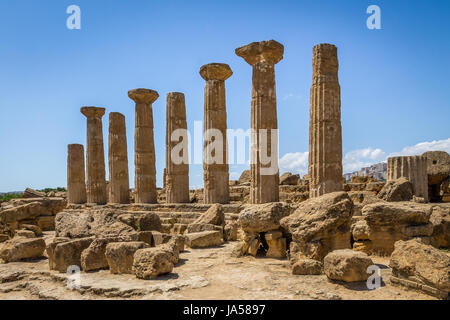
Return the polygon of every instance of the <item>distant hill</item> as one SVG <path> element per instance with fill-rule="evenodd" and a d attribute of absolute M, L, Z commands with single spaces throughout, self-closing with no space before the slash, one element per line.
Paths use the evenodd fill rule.
<path fill-rule="evenodd" d="M 387 168 L 387 163 L 383 162 L 381 163 L 375 164 L 371 166 L 363 168 L 359 171 L 344 174 L 346 181 L 350 180 L 352 176 L 371 176 L 376 179 L 379 180 L 386 180 Z"/>

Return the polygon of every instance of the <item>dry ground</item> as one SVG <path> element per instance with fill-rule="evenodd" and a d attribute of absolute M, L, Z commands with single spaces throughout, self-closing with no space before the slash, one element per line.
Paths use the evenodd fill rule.
<path fill-rule="evenodd" d="M 134 275 L 111 275 L 108 270 L 89 273 L 81 273 L 81 288 L 73 290 L 67 289 L 67 275 L 53 271 L 49 271 L 47 259 L 27 262 L 0 264 L 0 299 L 214 299 L 291 299 L 295 300 L 316 299 L 435 299 L 426 295 L 391 285 L 389 279 L 388 258 L 372 257 L 375 263 L 382 267 L 383 286 L 376 290 L 368 290 L 365 284 L 344 284 L 329 281 L 325 275 L 317 276 L 295 276 L 290 273 L 288 261 L 254 257 L 232 258 L 230 254 L 235 243 L 229 242 L 220 247 L 203 249 L 188 249 L 180 255 L 180 262 L 170 275 L 147 281 L 136 279 Z M 53 233 L 46 233 L 47 241 L 52 237 Z"/>

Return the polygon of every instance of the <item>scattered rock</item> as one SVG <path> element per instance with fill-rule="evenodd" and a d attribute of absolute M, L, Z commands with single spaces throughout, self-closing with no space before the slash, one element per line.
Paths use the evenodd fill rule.
<path fill-rule="evenodd" d="M 240 185 L 246 184 L 251 182 L 251 171 L 249 170 L 244 170 L 241 175 L 238 181 Z"/>
<path fill-rule="evenodd" d="M 422 237 L 427 238 L 429 242 L 433 231 L 433 227 L 429 220 L 432 210 L 430 205 L 407 202 L 379 202 L 367 205 L 362 210 L 363 220 L 352 226 L 352 235 L 354 240 L 353 249 L 370 254 L 390 255 L 394 249 L 394 243 L 399 240 L 406 240 L 417 237 Z"/>
<path fill-rule="evenodd" d="M 134 255 L 137 250 L 142 249 L 149 248 L 149 245 L 143 242 L 115 242 L 107 244 L 105 254 L 106 259 L 111 273 L 114 274 L 132 274 L 133 272 L 132 268 L 133 268 Z"/>
<path fill-rule="evenodd" d="M 323 266 L 322 262 L 313 259 L 309 259 L 305 258 L 306 259 L 301 259 L 297 260 L 292 267 L 292 274 L 297 275 L 321 275 L 323 272 Z"/>
<path fill-rule="evenodd" d="M 324 258 L 324 272 L 329 279 L 337 280 L 347 282 L 351 282 L 366 281 L 370 275 L 366 272 L 368 267 L 374 264 L 367 254 L 349 249 L 345 249 L 341 250 L 337 250 L 330 253 Z"/>
<path fill-rule="evenodd" d="M 87 249 L 94 239 L 95 238 L 90 238 L 76 239 L 56 244 L 54 251 L 53 265 L 54 269 L 58 271 L 63 273 L 67 272 L 67 268 L 70 266 L 77 266 L 81 268 L 81 255 L 83 250 Z"/>
<path fill-rule="evenodd" d="M 413 186 L 411 182 L 404 177 L 394 180 L 388 181 L 378 194 L 378 197 L 383 200 L 391 202 L 400 201 L 409 201 L 412 199 L 414 194 L 413 190 Z"/>
<path fill-rule="evenodd" d="M 238 222 L 244 231 L 256 233 L 265 232 L 273 230 L 277 230 L 280 226 L 280 220 L 285 217 L 291 214 L 292 210 L 291 206 L 286 203 L 279 202 L 275 203 L 271 203 L 251 205 L 246 205 L 239 215 Z"/>
<path fill-rule="evenodd" d="M 443 299 L 448 298 L 450 290 L 450 279 L 449 275 L 450 265 L 450 256 L 446 253 L 439 250 L 433 247 L 422 243 L 416 240 L 410 240 L 408 241 L 399 241 L 395 243 L 395 249 L 391 256 L 389 265 L 392 269 L 392 274 L 390 279 L 393 284 L 397 284 L 418 290 L 430 295 Z"/>
<path fill-rule="evenodd" d="M 16 237 L 12 239 L 7 241 L 3 245 L 0 250 L 0 258 L 4 260 L 4 262 L 15 262 L 27 259 L 34 259 L 42 257 L 46 246 L 45 241 L 41 238 L 32 238 L 32 239 L 21 237 Z"/>
<path fill-rule="evenodd" d="M 161 220 L 158 214 L 154 213 L 147 213 L 138 218 L 138 230 L 141 231 L 161 231 L 162 227 Z"/>
<path fill-rule="evenodd" d="M 292 173 L 288 172 L 280 176 L 280 179 L 279 184 L 282 185 L 298 185 L 299 179 L 300 181 L 300 176 L 297 174 L 293 175 Z"/>
<path fill-rule="evenodd" d="M 220 204 L 213 204 L 205 213 L 196 220 L 195 219 L 194 224 L 210 224 L 218 226 L 225 226 L 225 217 L 223 209 L 223 206 Z"/>
<path fill-rule="evenodd" d="M 350 229 L 353 206 L 353 203 L 346 192 L 337 192 L 310 199 L 300 204 L 295 212 L 291 215 L 282 219 L 280 223 L 283 229 L 292 235 L 292 240 L 290 248 L 291 255 L 296 255 L 321 261 L 329 252 L 338 249 L 350 248 Z"/>
<path fill-rule="evenodd" d="M 173 268 L 173 264 L 169 255 L 166 251 L 162 250 L 159 248 L 147 248 L 137 250 L 134 255 L 133 270 L 137 278 L 146 280 L 155 279 L 160 275 L 165 274 L 172 272 Z"/>
<path fill-rule="evenodd" d="M 223 244 L 223 237 L 222 232 L 218 231 L 204 231 L 202 232 L 186 234 L 187 242 L 186 244 L 191 248 L 202 248 L 216 246 Z"/>
<path fill-rule="evenodd" d="M 286 257 L 286 238 L 282 238 L 282 232 L 280 231 L 270 231 L 265 234 L 265 239 L 268 246 L 268 250 L 266 254 L 267 257 L 276 258 L 280 259 Z"/>
<path fill-rule="evenodd" d="M 34 232 L 29 230 L 18 230 L 17 232 L 16 230 L 16 235 L 20 237 L 29 238 L 36 238 L 36 236 Z"/>

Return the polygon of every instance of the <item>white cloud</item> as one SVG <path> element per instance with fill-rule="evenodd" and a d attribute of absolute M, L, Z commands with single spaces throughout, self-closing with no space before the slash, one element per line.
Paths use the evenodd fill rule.
<path fill-rule="evenodd" d="M 298 173 L 302 175 L 307 174 L 308 168 L 308 152 L 298 152 L 294 153 L 288 153 L 281 157 L 279 161 L 280 173 L 288 171 L 294 173 Z"/>
<path fill-rule="evenodd" d="M 445 140 L 440 140 L 428 142 L 422 142 L 417 144 L 413 146 L 409 146 L 402 149 L 400 152 L 392 153 L 388 156 L 399 156 L 416 155 L 420 155 L 428 151 L 445 151 L 450 154 L 450 138 L 449 138 Z"/>
<path fill-rule="evenodd" d="M 380 148 L 374 149 L 369 147 L 369 148 L 354 150 L 346 153 L 343 159 L 343 169 L 344 173 L 347 173 L 357 171 L 364 167 L 367 167 L 373 164 L 385 161 L 385 153 Z"/>

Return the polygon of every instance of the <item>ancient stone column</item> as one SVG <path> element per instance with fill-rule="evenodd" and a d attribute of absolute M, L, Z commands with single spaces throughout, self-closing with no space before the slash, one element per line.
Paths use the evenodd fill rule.
<path fill-rule="evenodd" d="M 113 112 L 109 114 L 109 195 L 109 203 L 119 203 L 124 204 L 129 203 L 129 181 L 128 164 L 127 143 L 125 117 L 121 113 Z"/>
<path fill-rule="evenodd" d="M 226 109 L 225 80 L 229 78 L 232 74 L 230 67 L 226 64 L 216 63 L 211 63 L 201 67 L 200 74 L 206 81 L 205 85 L 204 102 L 204 140 L 205 138 L 203 167 L 204 169 L 204 204 L 219 203 L 229 203 L 229 173 L 227 153 L 227 116 Z"/>
<path fill-rule="evenodd" d="M 268 41 L 255 42 L 239 48 L 235 52 L 253 67 L 252 84 L 251 119 L 251 182 L 250 201 L 254 204 L 279 201 L 279 181 L 278 158 L 278 138 L 277 115 L 276 96 L 275 73 L 274 67 L 283 57 L 284 49 L 283 45 L 273 40 Z"/>
<path fill-rule="evenodd" d="M 313 49 L 313 73 L 310 97 L 309 151 L 309 169 L 308 173 L 309 177 L 310 197 L 317 197 L 324 194 L 343 190 L 342 171 L 342 140 L 341 117 L 340 88 L 338 80 L 338 66 L 337 49 L 334 45 L 328 44 L 318 44 Z"/>
<path fill-rule="evenodd" d="M 159 95 L 156 91 L 148 89 L 136 89 L 128 92 L 128 96 L 136 103 L 135 110 L 135 203 L 157 203 L 156 180 L 155 151 L 154 141 L 152 104 L 158 99 Z"/>
<path fill-rule="evenodd" d="M 166 203 L 187 203 L 190 201 L 189 194 L 189 175 L 188 152 L 188 144 L 186 116 L 185 99 L 184 94 L 176 92 L 167 93 L 166 129 Z"/>
<path fill-rule="evenodd" d="M 102 118 L 105 113 L 105 108 L 89 107 L 81 107 L 81 113 L 87 117 L 87 150 L 86 154 L 87 160 L 87 202 L 99 204 L 101 205 L 106 203 L 106 190 L 104 148 L 103 141 Z"/>
<path fill-rule="evenodd" d="M 399 178 L 404 177 L 412 183 L 413 187 L 414 196 L 423 198 L 428 203 L 428 187 L 427 164 L 427 158 L 424 156 L 400 156 L 398 157 L 391 157 L 387 159 L 387 181 L 395 180 Z"/>
<path fill-rule="evenodd" d="M 84 153 L 84 149 L 83 145 L 79 144 L 69 144 L 68 147 L 67 170 L 67 200 L 69 204 L 83 204 L 87 202 L 86 193 L 85 174 Z"/>

